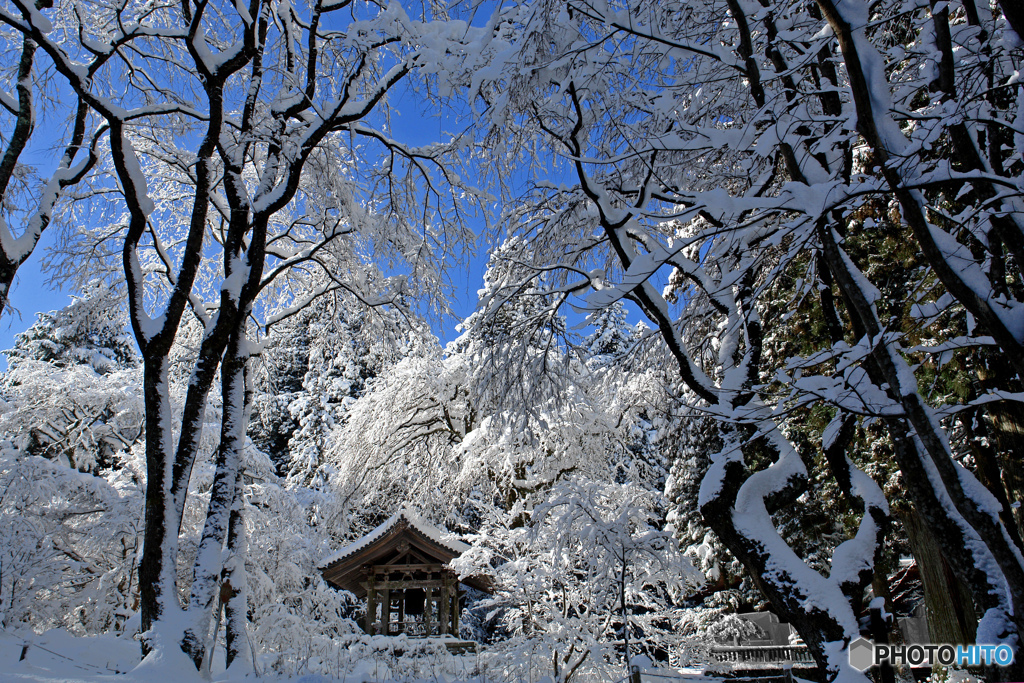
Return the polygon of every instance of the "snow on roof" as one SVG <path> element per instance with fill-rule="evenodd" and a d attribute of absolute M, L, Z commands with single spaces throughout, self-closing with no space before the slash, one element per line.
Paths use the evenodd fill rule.
<path fill-rule="evenodd" d="M 403 506 L 386 521 L 361 538 L 342 548 L 319 564 L 319 568 L 323 569 L 371 545 L 390 531 L 403 519 L 415 530 L 430 540 L 447 549 L 457 556 L 469 550 L 470 546 L 456 539 L 450 534 L 439 529 L 428 522 L 416 511 L 408 506 Z"/>

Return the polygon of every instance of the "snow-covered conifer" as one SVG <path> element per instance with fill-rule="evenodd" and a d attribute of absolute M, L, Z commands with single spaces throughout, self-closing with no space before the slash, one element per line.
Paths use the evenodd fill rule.
<path fill-rule="evenodd" d="M 633 328 L 628 324 L 624 305 L 620 302 L 616 302 L 611 306 L 601 310 L 594 315 L 592 324 L 593 330 L 582 342 L 582 348 L 589 358 L 589 362 L 598 365 L 606 365 L 614 362 L 632 346 L 634 341 Z"/>
<path fill-rule="evenodd" d="M 38 314 L 36 322 L 26 331 L 17 335 L 14 348 L 6 352 L 9 364 L 15 367 L 22 358 L 50 363 L 58 368 L 78 364 L 87 364 L 100 374 L 134 366 L 139 362 L 135 344 L 128 329 L 128 319 L 124 304 L 124 295 L 121 287 L 112 287 L 101 280 L 93 280 L 86 285 L 80 295 L 73 295 L 71 303 L 62 309 Z"/>

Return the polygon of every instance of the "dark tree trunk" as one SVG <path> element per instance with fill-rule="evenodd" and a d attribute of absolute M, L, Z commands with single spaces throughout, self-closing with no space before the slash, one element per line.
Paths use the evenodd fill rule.
<path fill-rule="evenodd" d="M 206 636 L 219 593 L 219 582 L 223 569 L 223 551 L 227 542 L 232 513 L 239 502 L 240 491 L 237 486 L 240 478 L 246 423 L 246 366 L 248 357 L 245 351 L 246 337 L 244 330 L 236 330 L 231 334 L 221 372 L 223 410 L 220 444 L 217 451 L 216 468 L 206 520 L 196 559 L 189 612 L 194 625 L 185 632 L 182 647 L 199 668 L 207 654 Z"/>
<path fill-rule="evenodd" d="M 144 385 L 147 479 L 145 503 L 145 533 L 139 568 L 139 582 L 141 613 L 141 629 L 143 633 L 149 631 L 165 612 L 168 601 L 176 601 L 174 576 L 176 572 L 176 543 L 168 543 L 168 533 L 177 534 L 177 528 L 168 529 L 168 514 L 169 510 L 167 473 L 167 443 L 171 438 L 168 384 L 168 362 L 165 355 L 159 354 L 155 357 L 144 357 Z M 143 639 L 143 652 L 148 654 L 150 644 Z"/>
<path fill-rule="evenodd" d="M 900 516 L 920 572 L 924 590 L 925 607 L 931 643 L 969 644 L 975 642 L 977 619 L 969 588 L 956 576 L 945 557 L 941 547 L 919 513 L 911 509 Z"/>
<path fill-rule="evenodd" d="M 15 173 L 18 161 L 27 144 L 35 123 L 31 77 L 37 44 L 30 38 L 24 36 L 16 84 L 19 103 L 19 108 L 14 128 L 0 162 L 0 195 L 6 196 L 10 182 Z M 0 317 L 7 309 L 10 290 L 15 274 L 27 254 L 9 254 L 0 249 Z"/>
<path fill-rule="evenodd" d="M 876 341 L 866 364 L 875 385 L 885 382 L 891 400 L 902 407 L 904 416 L 887 421 L 897 460 L 911 501 L 935 539 L 941 544 L 944 557 L 971 588 L 974 596 L 982 602 L 981 608 L 1011 620 L 1019 599 L 1019 562 L 1010 561 L 1006 554 L 1012 541 L 997 519 L 979 509 L 973 493 L 965 492 L 961 476 L 970 477 L 970 473 L 959 474 L 941 435 L 936 433 L 937 424 L 917 390 L 916 383 L 904 360 L 887 341 L 875 307 L 863 289 L 864 276 L 840 248 L 830 226 L 820 219 L 818 229 L 824 257 L 835 280 L 869 338 Z M 995 566 L 1007 573 L 1002 576 L 990 576 L 988 569 Z"/>
<path fill-rule="evenodd" d="M 224 601 L 226 652 L 226 665 L 229 669 L 236 661 L 251 661 L 251 654 L 247 631 L 248 616 L 247 591 L 247 579 L 245 569 L 245 561 L 247 550 L 246 532 L 244 518 L 243 473 L 240 467 L 236 484 L 236 497 L 230 515 L 227 545 L 228 556 L 223 574 L 223 586 L 229 587 L 229 599 Z"/>

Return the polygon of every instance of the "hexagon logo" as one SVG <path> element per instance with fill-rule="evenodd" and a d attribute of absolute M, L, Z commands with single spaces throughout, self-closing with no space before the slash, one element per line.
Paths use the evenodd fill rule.
<path fill-rule="evenodd" d="M 851 666 L 859 671 L 863 671 L 874 664 L 874 646 L 872 642 L 862 637 L 851 643 L 849 647 L 849 662 Z"/>

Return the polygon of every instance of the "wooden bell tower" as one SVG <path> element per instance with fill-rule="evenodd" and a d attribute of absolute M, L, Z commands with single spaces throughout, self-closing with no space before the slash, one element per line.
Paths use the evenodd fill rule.
<path fill-rule="evenodd" d="M 371 635 L 449 636 L 458 637 L 461 591 L 459 585 L 466 585 L 490 593 L 490 585 L 485 577 L 469 577 L 459 580 L 448 564 L 470 547 L 458 541 L 446 538 L 442 532 L 408 509 L 403 509 L 367 535 L 344 548 L 320 565 L 325 580 L 366 600 L 366 612 L 363 623 L 364 630 Z"/>

